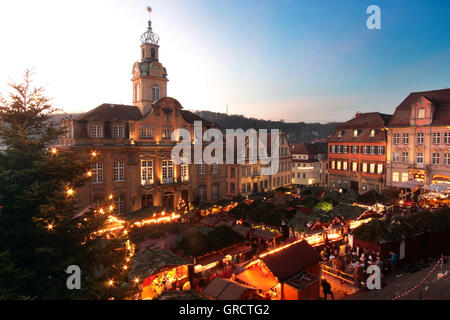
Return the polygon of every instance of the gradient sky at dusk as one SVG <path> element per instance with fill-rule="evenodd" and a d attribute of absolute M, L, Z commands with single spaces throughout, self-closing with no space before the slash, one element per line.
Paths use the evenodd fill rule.
<path fill-rule="evenodd" d="M 146 29 L 148 17 L 146 6 L 153 6 L 152 20 L 154 30 L 160 37 L 160 60 L 167 69 L 169 77 L 168 95 L 178 99 L 185 109 L 225 112 L 227 104 L 231 113 L 273 120 L 316 122 L 341 121 L 351 118 L 355 112 L 381 111 L 389 114 L 411 92 L 450 87 L 450 1 L 339 0 L 270 1 L 258 0 L 143 0 L 125 1 L 121 0 L 35 1 L 0 1 L 0 92 L 5 92 L 8 80 L 20 80 L 23 69 L 35 66 L 36 83 L 47 87 L 47 92 L 56 106 L 67 112 L 87 111 L 105 102 L 131 104 L 131 72 L 133 63 L 140 58 L 139 37 Z M 382 14 L 382 30 L 366 29 L 366 8 L 373 3 L 380 6 Z"/>

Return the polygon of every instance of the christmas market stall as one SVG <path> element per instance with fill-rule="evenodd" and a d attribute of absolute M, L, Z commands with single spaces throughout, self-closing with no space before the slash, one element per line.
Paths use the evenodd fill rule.
<path fill-rule="evenodd" d="M 158 250 L 146 249 L 134 255 L 131 269 L 130 270 L 130 280 L 140 284 L 142 289 L 141 293 L 141 297 L 143 300 L 156 299 L 163 292 L 167 290 L 172 290 L 189 286 L 188 271 L 188 263 L 183 259 L 168 250 Z"/>
<path fill-rule="evenodd" d="M 231 280 L 219 278 L 214 278 L 209 284 L 202 292 L 202 295 L 209 299 L 214 300 L 250 300 L 260 299 L 255 289 L 251 287 L 241 284 Z"/>
<path fill-rule="evenodd" d="M 259 290 L 265 297 L 275 300 L 287 300 L 318 299 L 320 294 L 320 264 L 321 257 L 313 247 L 303 240 L 299 240 L 261 255 L 255 260 L 246 265 L 244 271 L 236 276 L 237 280 Z"/>

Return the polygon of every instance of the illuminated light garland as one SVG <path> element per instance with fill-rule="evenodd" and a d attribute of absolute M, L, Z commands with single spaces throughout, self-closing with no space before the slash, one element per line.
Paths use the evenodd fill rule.
<path fill-rule="evenodd" d="M 394 297 L 392 300 L 396 300 L 411 293 L 424 283 L 423 282 L 427 280 L 439 265 L 442 265 L 443 263 L 444 256 L 441 256 L 441 257 L 434 267 L 433 268 L 427 275 L 424 279 L 423 279 L 415 286 L 409 290 L 404 293 Z"/>
<path fill-rule="evenodd" d="M 157 218 L 153 218 L 144 220 L 137 222 L 134 223 L 134 225 L 140 228 L 146 225 L 154 224 L 167 223 L 172 222 L 181 218 L 181 215 L 173 213 L 171 215 L 167 216 L 166 217 L 164 211 L 162 214 L 162 217 Z"/>

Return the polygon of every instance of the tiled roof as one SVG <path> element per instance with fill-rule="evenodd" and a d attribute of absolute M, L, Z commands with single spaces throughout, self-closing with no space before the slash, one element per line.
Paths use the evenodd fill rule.
<path fill-rule="evenodd" d="M 431 101 L 436 108 L 434 114 L 432 124 L 438 125 L 439 124 L 445 125 L 450 123 L 450 89 L 443 89 L 439 90 L 427 91 L 420 92 L 416 92 L 410 93 L 406 99 L 397 107 L 395 112 L 388 126 L 408 126 L 410 122 L 412 104 L 422 96 Z"/>
<path fill-rule="evenodd" d="M 97 120 L 102 121 L 117 121 L 138 120 L 142 118 L 142 114 L 138 108 L 134 106 L 125 105 L 109 104 L 103 104 L 98 107 L 94 109 L 75 118 L 76 121 L 93 121 Z"/>
<path fill-rule="evenodd" d="M 328 142 L 374 142 L 385 141 L 385 133 L 382 129 L 387 126 L 392 116 L 391 115 L 383 114 L 376 112 L 369 113 L 359 113 L 352 119 L 338 126 L 336 130 L 329 138 Z M 371 131 L 375 128 L 375 134 L 372 138 Z M 359 131 L 357 136 L 354 136 L 355 129 Z"/>
<path fill-rule="evenodd" d="M 327 152 L 327 144 L 325 143 L 298 143 L 300 144 L 295 144 L 290 146 L 290 150 L 291 154 L 310 154 L 308 155 L 326 154 Z"/>

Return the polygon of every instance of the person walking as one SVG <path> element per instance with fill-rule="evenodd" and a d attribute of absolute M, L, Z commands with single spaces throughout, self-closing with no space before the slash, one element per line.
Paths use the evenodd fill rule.
<path fill-rule="evenodd" d="M 324 295 L 324 300 L 328 300 L 327 299 L 328 294 L 330 294 L 332 298 L 333 301 L 334 299 L 334 295 L 332 291 L 331 290 L 331 286 L 328 281 L 324 278 L 322 280 L 323 293 Z"/>

